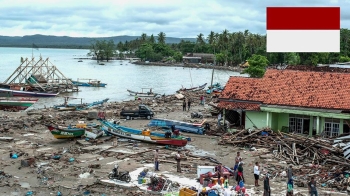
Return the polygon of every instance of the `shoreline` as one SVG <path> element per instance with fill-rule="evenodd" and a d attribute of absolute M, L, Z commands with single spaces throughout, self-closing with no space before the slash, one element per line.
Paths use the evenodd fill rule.
<path fill-rule="evenodd" d="M 193 68 L 213 69 L 218 70 L 224 70 L 233 71 L 241 73 L 244 69 L 244 68 L 237 67 L 221 66 L 206 65 L 202 64 L 203 65 L 193 64 L 187 64 L 179 63 L 175 64 L 152 62 L 148 63 L 142 62 L 132 62 L 132 64 L 139 65 L 157 66 L 175 67 Z"/>

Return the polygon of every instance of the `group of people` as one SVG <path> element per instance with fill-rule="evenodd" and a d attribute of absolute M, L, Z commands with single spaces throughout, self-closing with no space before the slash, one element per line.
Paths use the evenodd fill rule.
<path fill-rule="evenodd" d="M 183 100 L 183 111 L 186 111 L 186 107 L 187 107 L 187 111 L 189 111 L 191 106 L 191 100 L 189 97 L 187 100 L 187 98 Z"/>
<path fill-rule="evenodd" d="M 237 181 L 237 185 L 245 181 L 243 173 L 243 163 L 241 155 L 240 157 L 240 152 L 237 152 L 237 154 L 235 160 L 235 164 L 233 170 L 234 170 L 235 180 Z M 287 171 L 287 196 L 293 196 L 293 186 L 294 188 L 293 179 L 293 170 L 292 165 L 290 165 Z M 269 174 L 267 173 L 264 178 L 263 191 L 264 189 L 263 196 L 270 196 L 271 192 L 269 180 Z M 318 196 L 318 193 L 316 187 L 316 182 L 314 177 L 311 177 L 311 181 L 308 184 L 308 188 L 310 195 L 311 196 Z M 259 162 L 256 162 L 254 166 L 254 172 L 255 186 L 257 187 L 259 186 L 260 168 Z M 160 171 L 159 168 L 159 151 L 157 148 L 154 153 L 154 159 L 155 171 Z M 177 163 L 177 172 L 181 173 L 181 166 L 180 162 L 181 160 L 181 156 L 180 151 L 177 151 L 177 154 L 175 155 L 175 159 Z M 221 163 L 218 164 L 217 169 L 218 179 L 221 179 L 221 175 L 222 173 L 223 167 Z M 225 188 L 228 188 L 228 180 L 227 176 L 224 176 L 224 180 L 223 184 Z M 221 184 L 221 181 L 218 182 Z"/>
<path fill-rule="evenodd" d="M 185 98 L 183 101 L 182 107 L 183 105 L 183 111 L 186 111 L 186 107 L 188 112 L 190 110 L 192 101 L 191 98 Z M 201 95 L 200 98 L 200 105 L 205 105 L 205 96 Z"/>
<path fill-rule="evenodd" d="M 235 159 L 235 164 L 233 170 L 234 170 L 235 178 L 238 185 L 242 180 L 244 183 L 243 166 L 242 157 L 240 156 L 240 152 L 237 152 L 237 155 Z M 293 196 L 293 190 L 294 186 L 293 181 L 293 170 L 292 165 L 290 165 L 287 171 L 287 196 Z M 311 180 L 308 184 L 308 188 L 310 195 L 311 196 L 318 196 L 318 193 L 316 187 L 316 182 L 314 177 L 311 177 Z M 269 180 L 270 177 L 268 173 L 267 173 L 264 178 L 264 182 L 263 187 L 264 192 L 263 195 L 266 196 L 270 196 L 271 192 Z M 255 185 L 257 187 L 259 186 L 260 168 L 259 162 L 256 162 L 253 169 L 254 173 Z"/>
<path fill-rule="evenodd" d="M 154 153 L 154 163 L 155 171 L 160 171 L 159 168 L 159 151 L 157 148 Z M 176 157 L 174 157 L 177 163 L 177 172 L 181 173 L 182 172 L 181 169 L 181 154 L 180 149 L 175 156 Z"/>

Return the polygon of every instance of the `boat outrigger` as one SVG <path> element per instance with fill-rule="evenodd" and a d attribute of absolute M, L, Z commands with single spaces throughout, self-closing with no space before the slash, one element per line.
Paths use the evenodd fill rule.
<path fill-rule="evenodd" d="M 130 139 L 137 140 L 145 142 L 158 144 L 165 145 L 178 146 L 182 147 L 187 145 L 187 138 L 186 138 L 179 136 L 173 135 L 173 136 L 165 134 L 152 132 L 149 130 L 139 130 L 126 127 L 122 126 L 103 120 L 100 119 L 101 124 L 104 125 L 103 129 L 106 133 L 107 134 Z"/>

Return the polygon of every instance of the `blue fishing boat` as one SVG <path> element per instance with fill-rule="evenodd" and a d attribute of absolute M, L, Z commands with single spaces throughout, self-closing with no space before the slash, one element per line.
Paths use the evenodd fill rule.
<path fill-rule="evenodd" d="M 109 100 L 108 98 L 101 101 L 97 101 L 90 103 L 82 103 L 82 98 L 68 97 L 64 97 L 64 103 L 59 105 L 55 105 L 54 108 L 55 109 L 62 111 L 69 111 L 80 110 L 84 110 L 92 107 L 97 105 L 101 105 Z M 80 99 L 80 103 L 76 104 L 69 104 L 68 101 L 70 99 Z"/>
<path fill-rule="evenodd" d="M 108 84 L 104 83 L 101 83 L 99 80 L 93 79 L 79 79 L 76 81 L 71 80 L 73 84 L 73 85 L 85 87 L 104 87 Z M 78 80 L 87 80 L 89 81 L 83 82 Z"/>
<path fill-rule="evenodd" d="M 185 146 L 190 139 L 188 139 L 184 137 L 176 135 L 171 136 L 166 134 L 152 132 L 149 130 L 139 130 L 127 127 L 121 126 L 117 124 L 112 123 L 105 120 L 99 119 L 99 120 L 103 126 L 102 128 L 105 132 L 108 135 L 112 135 L 125 138 L 151 143 L 158 144 L 176 146 L 181 146 L 179 147 Z"/>
<path fill-rule="evenodd" d="M 202 123 L 196 124 L 179 121 L 166 119 L 153 119 L 149 122 L 148 126 L 153 127 L 157 127 L 170 128 L 174 125 L 177 130 L 184 132 L 200 134 L 204 134 L 204 129 L 202 126 L 206 120 L 205 119 Z"/>

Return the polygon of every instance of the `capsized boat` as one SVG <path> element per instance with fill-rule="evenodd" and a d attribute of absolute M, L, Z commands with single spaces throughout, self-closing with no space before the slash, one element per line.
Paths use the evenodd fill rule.
<path fill-rule="evenodd" d="M 83 128 L 67 127 L 58 126 L 46 125 L 53 136 L 57 139 L 68 139 L 77 138 L 83 136 L 85 133 L 85 129 Z"/>
<path fill-rule="evenodd" d="M 114 124 L 105 120 L 99 120 L 103 126 L 103 130 L 108 134 L 130 139 L 137 140 L 145 142 L 158 144 L 165 145 L 178 146 L 182 147 L 187 145 L 187 138 L 179 136 L 175 137 L 175 136 L 168 138 L 165 137 L 165 134 L 152 132 L 149 130 L 143 130 L 143 131 Z"/>
<path fill-rule="evenodd" d="M 0 97 L 0 110 L 6 110 L 4 109 L 11 110 L 25 110 L 29 107 L 31 106 L 39 100 L 38 98 L 32 98 L 14 97 Z"/>
<path fill-rule="evenodd" d="M 18 90 L 14 90 L 10 89 L 0 88 L 0 92 L 6 93 L 10 93 L 15 97 L 56 97 L 59 93 L 40 92 L 24 91 Z"/>

